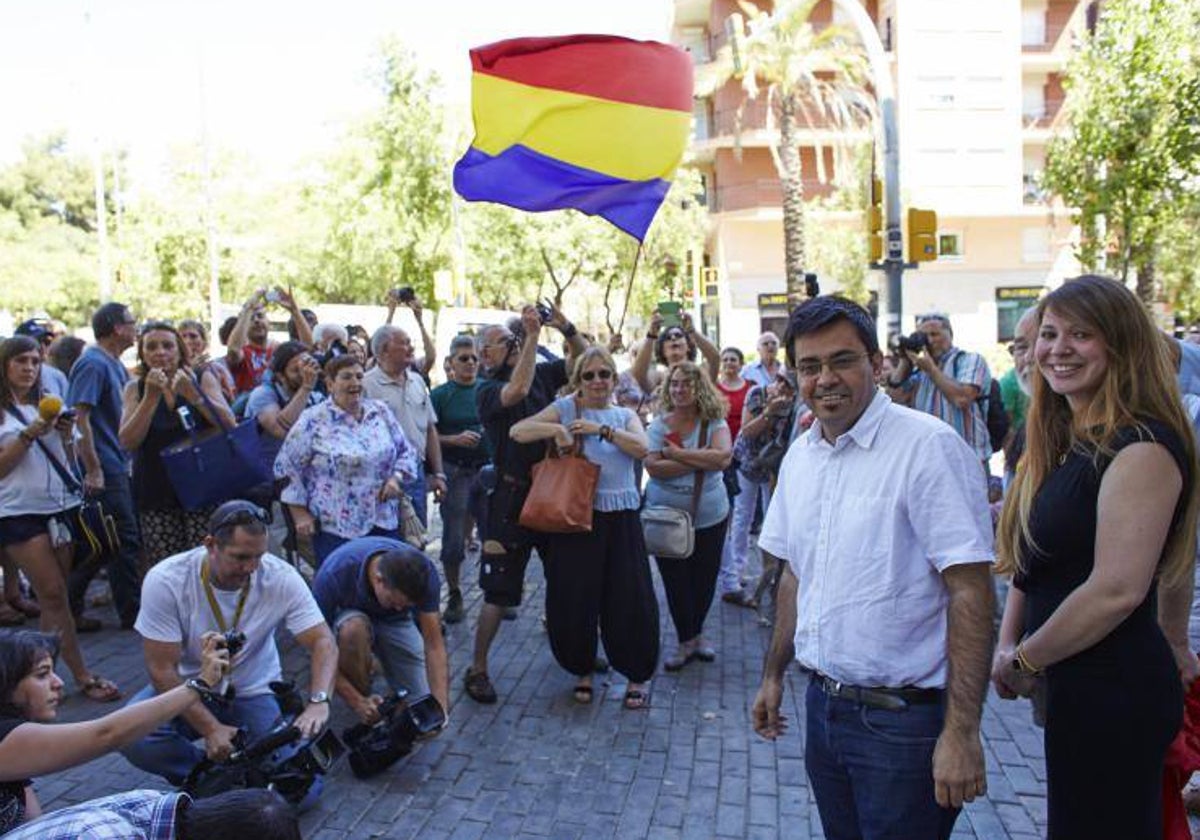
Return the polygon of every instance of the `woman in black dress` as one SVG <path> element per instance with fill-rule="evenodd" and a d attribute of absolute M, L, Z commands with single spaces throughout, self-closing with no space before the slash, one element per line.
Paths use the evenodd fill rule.
<path fill-rule="evenodd" d="M 1045 746 L 1047 767 L 1049 837 L 1157 840 L 1162 836 L 1162 772 L 1165 753 L 1181 724 L 1184 695 L 1177 663 L 1187 656 L 1187 609 L 1191 599 L 1173 597 L 1184 587 L 1191 593 L 1198 500 L 1194 489 L 1195 441 L 1182 407 L 1166 343 L 1135 296 L 1119 282 L 1086 275 L 1068 282 L 1041 301 L 1027 433 L 1026 449 L 1002 515 L 997 539 L 1002 571 L 1014 573 L 993 671 L 993 683 L 1002 698 L 1028 693 L 1033 675 L 1045 671 L 1047 695 Z"/>

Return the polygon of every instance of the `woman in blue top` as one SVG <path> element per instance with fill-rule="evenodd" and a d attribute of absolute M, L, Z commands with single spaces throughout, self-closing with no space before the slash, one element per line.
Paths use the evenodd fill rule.
<path fill-rule="evenodd" d="M 692 513 L 695 535 L 693 555 L 682 559 L 656 558 L 680 645 L 675 655 L 664 662 L 665 670 L 677 671 L 693 659 L 711 663 L 716 653 L 702 638 L 703 625 L 714 596 L 730 507 L 722 476 L 731 461 L 731 438 L 725 419 L 727 405 L 707 376 L 693 362 L 682 362 L 672 367 L 661 394 L 663 413 L 651 423 L 648 432 L 650 452 L 644 462 L 650 478 L 646 491 L 646 504 L 672 507 Z M 698 503 L 693 511 L 695 481 L 702 482 Z"/>
<path fill-rule="evenodd" d="M 632 410 L 611 404 L 617 369 L 606 349 L 592 345 L 577 358 L 564 396 L 533 416 L 514 424 L 509 436 L 520 444 L 552 439 L 560 447 L 573 447 L 577 435 L 583 438 L 583 455 L 601 467 L 595 499 L 592 531 L 585 533 L 548 535 L 548 557 L 544 558 L 546 584 L 546 622 L 552 650 L 560 665 L 579 678 L 573 692 L 577 703 L 591 702 L 598 627 L 611 665 L 630 680 L 623 700 L 627 709 L 644 709 L 648 700 L 645 684 L 656 669 L 659 645 L 659 615 L 639 518 L 640 496 L 634 476 L 635 463 L 647 454 L 647 440 L 640 421 Z"/>

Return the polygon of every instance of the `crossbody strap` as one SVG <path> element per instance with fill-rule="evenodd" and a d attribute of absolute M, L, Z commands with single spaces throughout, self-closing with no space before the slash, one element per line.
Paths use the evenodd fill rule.
<path fill-rule="evenodd" d="M 35 437 L 34 442 L 57 473 L 65 485 L 74 493 L 78 494 L 82 492 L 83 488 L 81 483 L 68 468 L 63 465 L 44 443 L 40 438 Z M 28 423 L 14 405 L 10 405 L 6 408 L 12 416 L 27 427 Z"/>
<path fill-rule="evenodd" d="M 698 469 L 693 472 L 693 490 L 691 504 L 691 515 L 694 521 L 696 518 L 703 487 L 703 479 L 704 471 Z M 707 441 L 708 421 L 704 420 L 701 424 L 697 444 L 697 449 L 705 448 Z"/>

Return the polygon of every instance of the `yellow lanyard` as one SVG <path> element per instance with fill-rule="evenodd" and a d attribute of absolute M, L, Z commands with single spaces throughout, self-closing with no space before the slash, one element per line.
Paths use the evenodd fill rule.
<path fill-rule="evenodd" d="M 209 580 L 209 566 L 206 559 L 202 564 L 200 572 L 200 578 L 213 616 L 222 634 L 231 629 L 226 624 L 222 610 L 216 598 Z M 248 579 L 241 591 L 233 618 L 232 629 L 236 630 L 240 622 L 250 589 L 250 583 Z"/>

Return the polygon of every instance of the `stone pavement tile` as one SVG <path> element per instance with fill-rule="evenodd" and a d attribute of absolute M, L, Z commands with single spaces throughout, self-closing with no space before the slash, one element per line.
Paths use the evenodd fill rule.
<path fill-rule="evenodd" d="M 769 793 L 752 793 L 749 799 L 748 819 L 751 826 L 777 826 L 779 822 L 779 801 L 773 790 Z"/>
<path fill-rule="evenodd" d="M 983 799 L 967 804 L 959 818 L 958 823 L 968 822 L 978 840 L 1003 840 L 1008 836 L 1004 825 L 996 811 L 996 806 L 990 801 Z"/>
<path fill-rule="evenodd" d="M 997 803 L 995 808 L 1005 828 L 1011 833 L 1019 832 L 1030 833 L 1036 833 L 1037 829 L 1031 817 L 1022 805 L 1003 803 Z"/>
<path fill-rule="evenodd" d="M 1020 765 L 1004 765 L 1003 770 L 1004 774 L 1012 784 L 1014 791 L 1018 794 L 1027 794 L 1045 797 L 1045 785 L 1037 779 L 1026 764 Z"/>
<path fill-rule="evenodd" d="M 716 818 L 716 834 L 722 836 L 743 837 L 745 833 L 747 824 L 747 814 L 745 806 L 720 803 L 717 808 Z"/>

